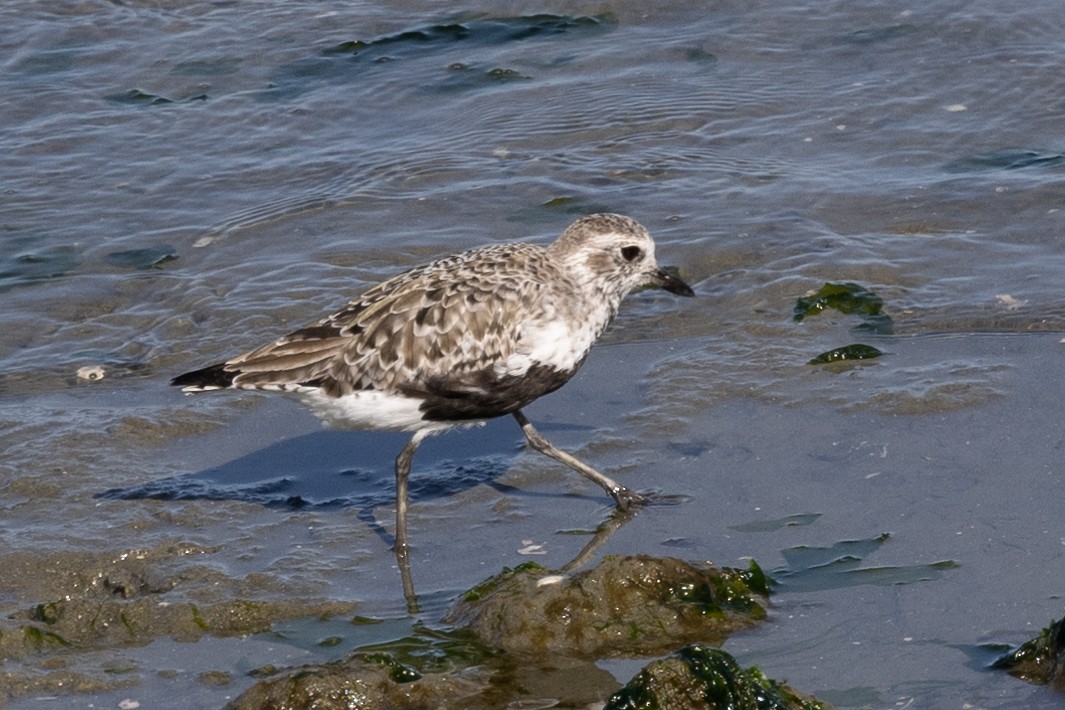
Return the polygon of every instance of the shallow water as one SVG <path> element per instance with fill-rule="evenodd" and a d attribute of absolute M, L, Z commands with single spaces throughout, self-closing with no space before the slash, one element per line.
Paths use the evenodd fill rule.
<path fill-rule="evenodd" d="M 374 4 L 154 2 L 45 4 L 17 0 L 0 5 L 2 234 L 0 241 L 0 553 L 7 562 L 81 552 L 114 557 L 187 543 L 199 551 L 167 562 L 174 570 L 212 569 L 270 595 L 359 601 L 368 616 L 405 617 L 391 553 L 388 466 L 403 437 L 325 432 L 292 402 L 253 395 L 185 398 L 165 385 L 170 375 L 234 354 L 316 318 L 372 282 L 437 256 L 500 239 L 551 240 L 576 214 L 605 209 L 633 214 L 657 236 L 660 262 L 677 265 L 701 296 L 693 301 L 649 293 L 635 295 L 577 380 L 528 410 L 547 434 L 633 486 L 686 496 L 686 503 L 641 511 L 599 553 L 647 552 L 733 564 L 752 556 L 784 581 L 771 624 L 728 641 L 728 651 L 841 707 L 1059 707 L 1060 697 L 984 669 L 986 642 L 1020 643 L 1062 612 L 1061 579 L 1061 333 L 1065 329 L 1062 122 L 1064 18 L 1057 3 L 932 2 L 904 11 L 878 3 L 546 3 L 531 17 L 523 3 L 471 4 L 458 11 L 400 2 Z M 519 453 L 520 432 L 504 421 L 431 441 L 415 460 L 414 573 L 427 623 L 436 622 L 454 595 L 543 544 L 543 564 L 564 565 L 588 538 L 559 532 L 592 529 L 609 511 L 603 497 L 545 460 Z M 307 639 L 334 632 L 297 623 L 274 639 L 216 639 L 65 654 L 49 664 L 132 686 L 74 698 L 104 708 L 128 697 L 162 708 L 180 687 L 209 707 L 249 685 L 248 668 L 330 657 Z M 859 317 L 832 312 L 794 322 L 795 300 L 826 282 L 855 282 L 883 298 L 893 334 L 858 331 Z M 0 616 L 22 613 L 64 589 L 61 570 L 0 578 Z M 832 561 L 845 541 L 862 542 L 861 573 L 823 576 L 792 566 L 802 545 Z M 806 366 L 813 356 L 858 341 L 887 354 L 852 366 Z M 37 657 L 6 662 L 4 671 L 35 676 L 50 670 Z M 168 593 L 175 601 L 209 594 L 192 580 Z M 228 685 L 197 678 L 200 669 L 230 672 Z M 605 664 L 622 678 L 643 661 Z M 78 379 L 78 368 L 98 366 L 104 379 Z M 51 689 L 12 703 L 36 708 Z"/>

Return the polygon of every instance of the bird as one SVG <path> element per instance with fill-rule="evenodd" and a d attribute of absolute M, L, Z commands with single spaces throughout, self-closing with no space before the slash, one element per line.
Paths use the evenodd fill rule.
<path fill-rule="evenodd" d="M 580 473 L 603 488 L 622 512 L 645 499 L 548 441 L 522 413 L 524 406 L 564 385 L 581 367 L 591 348 L 617 314 L 621 301 L 634 289 L 654 287 L 685 297 L 695 296 L 691 286 L 656 263 L 654 242 L 647 230 L 630 216 L 602 213 L 579 217 L 548 247 L 522 241 L 490 244 L 421 265 L 369 288 L 334 313 L 271 342 L 230 359 L 173 377 L 170 384 L 190 393 L 224 389 L 274 391 L 295 395 L 327 424 L 352 429 L 410 432 L 411 438 L 395 459 L 396 503 L 395 552 L 405 554 L 409 545 L 407 531 L 408 481 L 415 452 L 426 436 L 510 414 L 516 420 L 529 446 Z"/>

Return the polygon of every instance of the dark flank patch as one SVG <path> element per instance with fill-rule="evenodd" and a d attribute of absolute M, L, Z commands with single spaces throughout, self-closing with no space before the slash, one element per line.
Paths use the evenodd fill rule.
<path fill-rule="evenodd" d="M 514 412 L 540 397 L 557 389 L 570 379 L 582 363 L 578 363 L 571 369 L 562 371 L 548 366 L 534 366 L 524 376 L 497 378 L 491 368 L 463 375 L 434 377 L 421 385 L 410 385 L 399 388 L 404 394 L 425 399 L 421 406 L 425 419 L 431 421 L 460 421 L 492 418 Z"/>
<path fill-rule="evenodd" d="M 179 375 L 171 380 L 170 386 L 212 388 L 226 388 L 231 387 L 237 372 L 227 371 L 223 363 L 219 363 L 211 366 Z"/>
<path fill-rule="evenodd" d="M 298 340 L 302 341 L 311 340 L 323 340 L 350 335 L 356 335 L 362 332 L 363 328 L 357 325 L 351 326 L 348 333 L 344 332 L 341 326 L 333 322 L 318 324 L 302 328 L 288 335 L 286 339 L 294 341 Z"/>

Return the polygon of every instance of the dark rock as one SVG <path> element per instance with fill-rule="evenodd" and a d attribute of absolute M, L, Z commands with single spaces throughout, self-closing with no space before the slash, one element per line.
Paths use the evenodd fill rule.
<path fill-rule="evenodd" d="M 669 657 L 649 664 L 621 690 L 611 697 L 604 710 L 825 710 L 829 707 L 815 700 L 803 697 L 785 685 L 769 679 L 757 668 L 742 669 L 726 651 L 691 644 Z"/>
<path fill-rule="evenodd" d="M 1051 624 L 1036 637 L 995 661 L 992 667 L 1007 670 L 1010 674 L 1028 682 L 1041 685 L 1051 685 L 1059 690 L 1065 690 L 1065 617 Z"/>

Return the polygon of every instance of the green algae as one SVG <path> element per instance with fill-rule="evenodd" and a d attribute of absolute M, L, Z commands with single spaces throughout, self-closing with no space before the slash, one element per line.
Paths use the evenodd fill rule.
<path fill-rule="evenodd" d="M 498 574 L 485 580 L 464 593 L 463 600 L 469 602 L 478 601 L 495 590 L 509 579 L 515 576 L 528 572 L 536 572 L 547 571 L 544 567 L 533 561 L 529 561 L 512 568 L 506 567 Z"/>
<path fill-rule="evenodd" d="M 765 611 L 754 595 L 769 596 L 769 579 L 753 559 L 747 570 L 723 568 L 715 575 L 685 575 L 674 582 L 666 582 L 666 588 L 669 596 L 682 603 L 695 605 L 703 614 L 722 615 L 729 611 L 748 614 L 757 619 L 765 618 Z"/>
<path fill-rule="evenodd" d="M 61 606 L 60 602 L 41 603 L 32 609 L 31 618 L 36 621 L 40 621 L 49 625 L 55 624 L 59 619 L 61 610 Z"/>
<path fill-rule="evenodd" d="M 198 608 L 195 604 L 191 604 L 189 609 L 193 623 L 202 631 L 206 631 L 210 628 L 207 623 L 203 618 Z"/>
<path fill-rule="evenodd" d="M 408 683 L 416 681 L 422 678 L 422 675 L 411 667 L 401 663 L 396 660 L 390 655 L 386 653 L 365 653 L 358 655 L 360 659 L 368 663 L 379 665 L 386 669 L 389 678 L 394 682 L 398 684 Z"/>
<path fill-rule="evenodd" d="M 883 300 L 877 295 L 859 284 L 851 282 L 835 283 L 828 282 L 816 291 L 812 291 L 797 299 L 792 314 L 793 322 L 800 323 L 810 317 L 816 316 L 827 310 L 834 310 L 846 315 L 857 315 L 861 321 L 852 330 L 879 335 L 890 335 L 893 331 L 893 322 L 890 316 L 883 312 Z M 849 364 L 877 358 L 885 354 L 877 348 L 863 343 L 853 343 L 823 352 L 808 361 L 807 365 Z"/>
<path fill-rule="evenodd" d="M 453 672 L 488 663 L 499 654 L 480 642 L 471 632 L 465 629 L 434 629 L 418 622 L 411 634 L 394 640 L 360 647 L 354 654 L 355 658 L 366 660 L 387 658 L 417 674 L 427 674 Z"/>
<path fill-rule="evenodd" d="M 824 284 L 820 289 L 798 298 L 793 309 L 793 321 L 798 323 L 809 317 L 816 316 L 827 310 L 835 310 L 846 315 L 858 315 L 861 321 L 855 330 L 884 335 L 893 333 L 893 320 L 883 312 L 883 300 L 873 292 L 854 282 L 833 283 L 829 282 Z"/>
<path fill-rule="evenodd" d="M 824 710 L 825 705 L 815 700 L 804 698 L 785 685 L 769 679 L 757 667 L 743 668 L 725 651 L 693 643 L 681 649 L 668 658 L 651 663 L 608 700 L 605 710 Z"/>
<path fill-rule="evenodd" d="M 22 626 L 22 631 L 23 639 L 26 645 L 38 651 L 48 646 L 70 646 L 71 644 L 61 636 L 55 633 L 30 625 Z"/>
<path fill-rule="evenodd" d="M 1049 624 L 1039 635 L 999 658 L 992 663 L 992 668 L 1005 670 L 1012 675 L 1027 682 L 1040 685 L 1052 684 L 1060 688 L 1065 688 L 1065 617 Z"/>
<path fill-rule="evenodd" d="M 872 359 L 882 356 L 883 352 L 875 347 L 859 343 L 855 343 L 824 352 L 809 360 L 807 364 L 814 365 L 858 361 Z"/>

